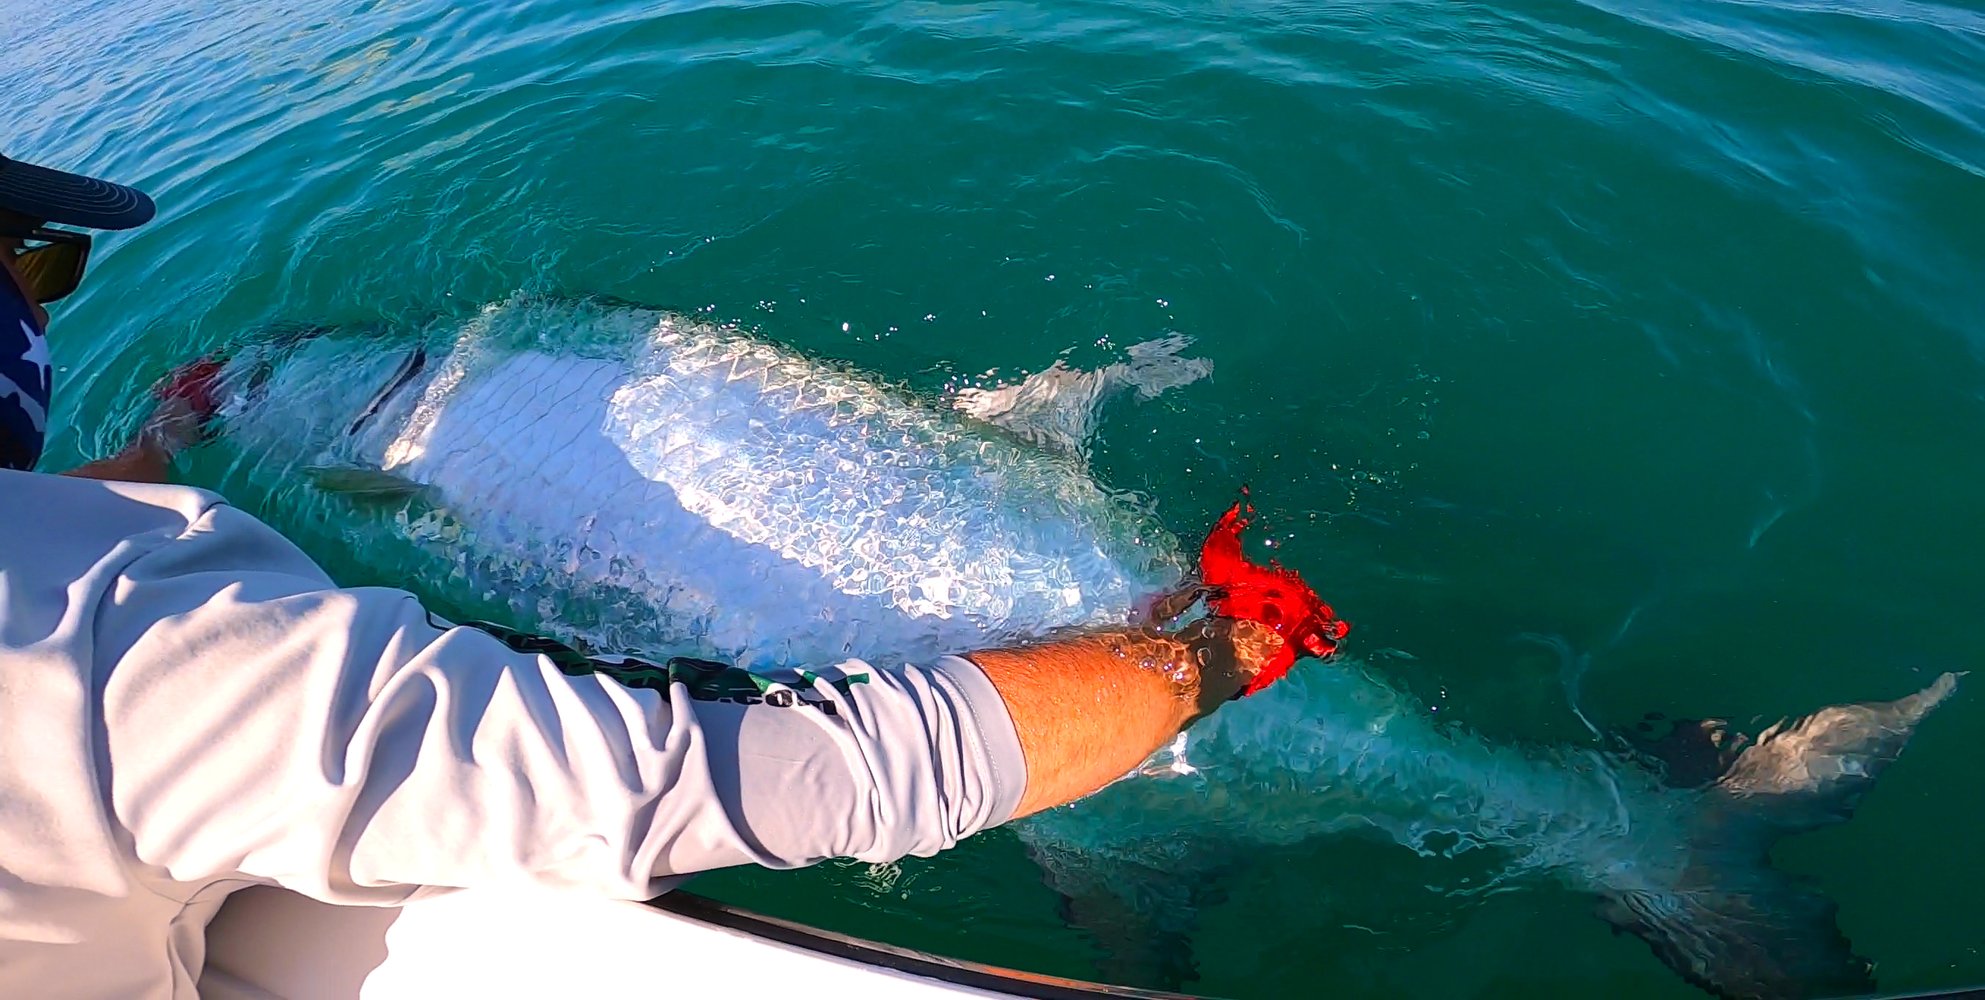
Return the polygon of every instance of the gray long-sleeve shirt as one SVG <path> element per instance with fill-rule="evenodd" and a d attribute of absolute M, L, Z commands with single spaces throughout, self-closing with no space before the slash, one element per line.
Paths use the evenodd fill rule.
<path fill-rule="evenodd" d="M 670 888 L 672 876 L 748 861 L 783 868 L 840 856 L 876 861 L 933 853 L 1011 816 L 1026 783 L 1019 743 L 998 692 L 970 661 L 948 657 L 928 667 L 879 672 L 856 660 L 792 676 L 760 675 L 692 661 L 578 672 L 474 630 L 436 621 L 403 591 L 337 587 L 292 544 L 210 493 L 180 487 L 110 484 L 0 470 L 0 996 L 191 996 L 204 958 L 203 928 L 229 890 L 271 882 L 329 902 L 392 905 L 438 889 L 530 881 L 643 899 Z"/>

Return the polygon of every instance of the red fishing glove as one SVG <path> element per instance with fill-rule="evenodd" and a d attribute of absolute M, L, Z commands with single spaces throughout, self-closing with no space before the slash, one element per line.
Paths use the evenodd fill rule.
<path fill-rule="evenodd" d="M 223 369 L 223 359 L 211 355 L 182 365 L 172 370 L 153 390 L 154 396 L 161 401 L 172 398 L 184 399 L 203 425 L 213 417 L 220 407 L 218 379 Z"/>
<path fill-rule="evenodd" d="M 1212 592 L 1207 604 L 1213 615 L 1253 621 L 1268 626 L 1281 636 L 1285 644 L 1271 661 L 1264 665 L 1241 694 L 1257 693 L 1285 675 L 1300 654 L 1328 658 L 1349 631 L 1349 624 L 1339 618 L 1296 573 L 1272 561 L 1266 567 L 1249 561 L 1242 552 L 1241 534 L 1248 526 L 1255 509 L 1243 499 L 1227 511 L 1207 536 L 1201 552 L 1200 581 Z"/>

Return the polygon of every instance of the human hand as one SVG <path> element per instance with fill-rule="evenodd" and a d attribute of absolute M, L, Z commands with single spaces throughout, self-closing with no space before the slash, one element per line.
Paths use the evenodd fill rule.
<path fill-rule="evenodd" d="M 1158 593 L 1145 600 L 1134 612 L 1132 618 L 1133 624 L 1161 626 L 1183 615 L 1201 600 L 1214 600 L 1224 595 L 1224 590 L 1209 585 L 1196 577 L 1187 577 L 1176 587 L 1169 591 Z"/>
<path fill-rule="evenodd" d="M 1283 652 L 1286 640 L 1271 627 L 1251 620 L 1213 617 L 1194 623 L 1176 637 L 1186 644 L 1198 668 L 1193 699 L 1196 719 L 1210 713 L 1226 702 L 1239 698 Z"/>
<path fill-rule="evenodd" d="M 178 366 L 152 389 L 157 404 L 142 426 L 138 444 L 168 457 L 201 440 L 219 405 L 221 361 L 213 356 Z"/>
<path fill-rule="evenodd" d="M 1242 551 L 1241 536 L 1249 523 L 1254 509 L 1244 500 L 1232 506 L 1209 533 L 1201 551 L 1199 577 L 1218 591 L 1207 599 L 1208 610 L 1215 616 L 1259 623 L 1270 628 L 1284 640 L 1242 693 L 1254 694 L 1284 676 L 1299 656 L 1329 657 L 1350 629 L 1299 575 L 1271 560 L 1265 567 L 1249 560 Z"/>

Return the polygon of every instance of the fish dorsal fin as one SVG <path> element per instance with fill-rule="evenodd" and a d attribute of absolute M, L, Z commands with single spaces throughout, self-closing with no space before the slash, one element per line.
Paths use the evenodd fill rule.
<path fill-rule="evenodd" d="M 986 389 L 970 388 L 959 391 L 951 402 L 960 412 L 1007 430 L 1028 441 L 1079 457 L 1085 455 L 1101 406 L 1125 391 L 1135 391 L 1140 399 L 1152 399 L 1167 390 L 1195 382 L 1212 372 L 1212 363 L 1206 359 L 1184 357 L 1181 352 L 1192 343 L 1190 337 L 1174 334 L 1126 348 L 1125 359 L 1094 370 L 1075 370 L 1060 361 L 1014 385 Z"/>

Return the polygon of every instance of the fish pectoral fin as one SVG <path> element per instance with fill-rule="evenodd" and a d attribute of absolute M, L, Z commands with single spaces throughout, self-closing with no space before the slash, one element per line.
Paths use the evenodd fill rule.
<path fill-rule="evenodd" d="M 1066 924 L 1089 938 L 1097 949 L 1096 968 L 1102 979 L 1114 985 L 1177 991 L 1200 977 L 1192 945 L 1199 912 L 1221 899 L 1218 873 L 1211 871 L 1167 871 L 1124 859 L 1096 859 L 1065 850 L 1029 845 L 1029 853 L 1041 868 L 1045 883 L 1059 895 L 1059 913 Z"/>
<path fill-rule="evenodd" d="M 1875 990 L 1871 964 L 1855 953 L 1836 921 L 1837 905 L 1818 891 L 1783 872 L 1753 862 L 1736 871 L 1696 870 L 1684 875 L 1685 883 L 1671 891 L 1634 890 L 1605 897 L 1598 913 L 1617 929 L 1643 938 L 1662 962 L 1685 978 L 1717 996 L 1737 998 L 1862 995 Z"/>
<path fill-rule="evenodd" d="M 1151 400 L 1168 390 L 1193 383 L 1211 374 L 1214 365 L 1209 359 L 1185 357 L 1182 352 L 1192 344 L 1192 338 L 1182 334 L 1174 333 L 1164 337 L 1130 346 L 1125 351 L 1128 360 L 1120 366 L 1114 366 L 1117 378 L 1124 387 L 1134 389 L 1140 399 Z"/>
<path fill-rule="evenodd" d="M 1189 384 L 1210 375 L 1212 363 L 1206 359 L 1187 357 L 1182 353 L 1191 343 L 1191 338 L 1177 334 L 1125 348 L 1125 359 L 1094 370 L 1074 370 L 1060 361 L 1014 385 L 962 389 L 953 396 L 952 406 L 963 413 L 1010 432 L 1033 443 L 1082 458 L 1091 438 L 1101 406 L 1128 389 L 1147 401 L 1172 388 Z"/>
<path fill-rule="evenodd" d="M 351 497 L 387 500 L 422 497 L 431 493 L 431 487 L 377 468 L 351 465 L 311 466 L 302 470 L 313 486 L 322 491 Z"/>

